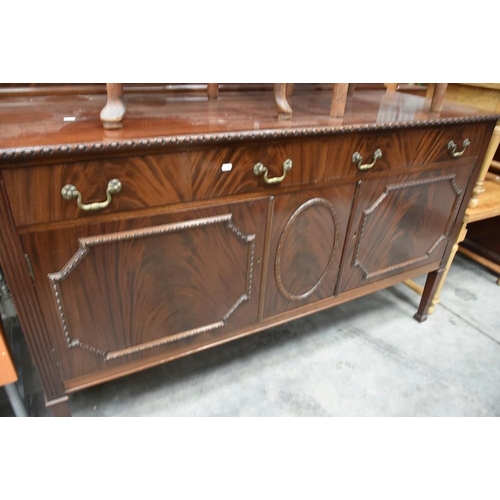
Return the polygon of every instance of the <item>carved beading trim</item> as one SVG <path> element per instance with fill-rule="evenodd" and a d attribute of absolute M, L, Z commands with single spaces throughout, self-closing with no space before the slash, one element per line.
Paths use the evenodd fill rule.
<path fill-rule="evenodd" d="M 216 216 L 184 222 L 162 225 L 144 229 L 127 231 L 106 235 L 82 238 L 78 240 L 80 248 L 68 262 L 60 272 L 48 274 L 67 348 L 77 347 L 91 352 L 102 357 L 106 361 L 142 351 L 222 327 L 226 324 L 229 318 L 243 302 L 250 299 L 252 290 L 255 246 L 255 234 L 244 234 L 232 221 L 232 214 L 225 214 L 220 216 Z M 89 252 L 89 247 L 151 236 L 160 235 L 193 228 L 208 226 L 216 224 L 223 224 L 244 243 L 249 245 L 247 264 L 247 271 L 246 290 L 227 311 L 220 321 L 199 327 L 135 346 L 110 352 L 91 345 L 88 342 L 72 338 L 69 329 L 59 283 L 67 278 Z"/>
<path fill-rule="evenodd" d="M 333 262 L 335 251 L 338 245 L 338 222 L 336 213 L 334 208 L 330 202 L 323 198 L 315 198 L 309 200 L 301 205 L 292 215 L 288 221 L 281 235 L 276 252 L 275 265 L 275 276 L 277 285 L 279 290 L 284 297 L 291 301 L 301 301 L 313 294 L 322 283 L 330 268 Z M 281 260 L 284 243 L 290 229 L 300 215 L 309 208 L 317 205 L 323 206 L 328 209 L 333 220 L 335 232 L 334 237 L 334 241 L 329 258 L 328 262 L 322 274 L 316 284 L 306 292 L 300 295 L 295 295 L 286 290 L 283 284 L 281 274 Z"/>
<path fill-rule="evenodd" d="M 363 211 L 363 215 L 360 224 L 360 229 L 352 261 L 352 265 L 361 269 L 363 273 L 363 279 L 367 279 L 387 273 L 406 266 L 414 264 L 427 259 L 442 241 L 449 237 L 456 214 L 459 208 L 459 198 L 462 192 L 458 187 L 455 180 L 455 175 L 449 175 L 436 178 L 391 185 L 386 186 L 385 190 L 373 204 L 367 209 Z M 444 181 L 448 181 L 455 195 L 455 199 L 454 204 L 446 225 L 445 231 L 431 246 L 423 256 L 408 260 L 402 263 L 391 266 L 375 271 L 370 272 L 362 262 L 358 258 L 362 239 L 365 231 L 368 218 L 378 207 L 391 191 L 407 188 L 411 188 L 419 186 Z"/>
<path fill-rule="evenodd" d="M 115 140 L 107 142 L 103 141 L 27 147 L 28 148 L 14 148 L 0 149 L 0 164 L 41 158 L 52 157 L 62 158 L 75 155 L 90 156 L 100 153 L 112 154 L 118 152 L 141 152 L 150 149 L 166 149 L 210 143 L 231 142 L 319 136 L 359 132 L 378 131 L 447 125 L 469 124 L 483 122 L 488 122 L 500 119 L 500 115 L 479 115 L 479 116 L 421 120 L 399 121 L 383 123 L 292 128 L 294 127 L 283 128 L 200 134 L 194 134 Z"/>

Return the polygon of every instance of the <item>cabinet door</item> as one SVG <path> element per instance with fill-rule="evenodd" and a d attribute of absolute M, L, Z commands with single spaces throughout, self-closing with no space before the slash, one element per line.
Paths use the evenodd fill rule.
<path fill-rule="evenodd" d="M 340 263 L 355 186 L 354 184 L 344 184 L 278 196 L 274 199 L 264 314 L 266 318 L 334 295 Z"/>
<path fill-rule="evenodd" d="M 345 291 L 425 265 L 435 263 L 438 267 L 452 234 L 456 217 L 462 201 L 465 189 L 476 160 L 468 158 L 440 163 L 441 167 L 418 173 L 406 174 L 361 181 L 356 194 L 356 198 L 340 282 L 340 292 Z"/>
<path fill-rule="evenodd" d="M 260 268 L 269 200 L 261 198 L 257 200 L 104 222 L 86 223 L 23 235 L 23 244 L 32 264 L 37 292 L 65 380 L 154 356 L 173 356 L 220 340 L 235 330 L 257 322 L 260 284 Z"/>

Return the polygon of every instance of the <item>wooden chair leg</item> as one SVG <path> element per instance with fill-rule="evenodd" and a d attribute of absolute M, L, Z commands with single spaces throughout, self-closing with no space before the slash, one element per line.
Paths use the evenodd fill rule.
<path fill-rule="evenodd" d="M 494 130 L 489 144 L 475 185 L 473 191 L 468 207 L 473 208 L 477 207 L 478 203 L 478 198 L 479 194 L 483 191 L 483 187 L 485 178 L 494 156 L 500 143 L 500 125 L 497 125 Z"/>
<path fill-rule="evenodd" d="M 294 83 L 287 83 L 286 86 L 286 95 L 288 96 L 292 96 L 294 92 Z"/>
<path fill-rule="evenodd" d="M 207 94 L 210 99 L 215 98 L 217 98 L 219 93 L 219 84 L 217 83 L 208 83 L 207 86 Z"/>
<path fill-rule="evenodd" d="M 348 96 L 352 96 L 354 94 L 355 86 L 357 84 L 353 83 L 349 83 L 348 86 Z"/>
<path fill-rule="evenodd" d="M 126 111 L 123 95 L 123 84 L 119 83 L 106 83 L 107 91 L 107 96 L 108 98 L 106 106 L 101 110 L 100 117 L 103 123 L 103 127 L 106 129 L 119 129 L 123 127 L 122 121 Z"/>
<path fill-rule="evenodd" d="M 441 112 L 443 107 L 445 93 L 448 83 L 436 83 L 434 87 L 434 91 L 431 103 L 431 108 L 429 109 L 433 112 Z"/>
<path fill-rule="evenodd" d="M 428 314 L 433 314 L 435 310 L 435 306 L 440 302 L 440 294 L 448 273 L 451 267 L 452 263 L 459 248 L 459 244 L 464 240 L 467 233 L 467 225 L 469 216 L 466 214 L 463 221 L 457 240 L 453 246 L 448 260 L 444 271 L 440 278 L 436 291 L 432 299 L 431 304 L 428 310 Z"/>
<path fill-rule="evenodd" d="M 286 94 L 287 84 L 285 83 L 274 83 L 274 92 L 275 102 L 278 113 L 278 119 L 283 120 L 290 120 L 292 115 L 292 109 L 288 102 Z"/>
<path fill-rule="evenodd" d="M 349 83 L 336 83 L 333 85 L 332 102 L 331 106 L 330 115 L 333 117 L 339 118 L 344 116 L 347 99 Z"/>

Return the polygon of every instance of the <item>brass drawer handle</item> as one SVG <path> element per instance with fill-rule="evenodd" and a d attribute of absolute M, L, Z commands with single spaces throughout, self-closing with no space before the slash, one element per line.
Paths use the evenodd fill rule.
<path fill-rule="evenodd" d="M 266 167 L 260 162 L 254 165 L 253 169 L 254 175 L 258 176 L 263 175 L 265 183 L 270 184 L 276 184 L 281 182 L 286 178 L 286 173 L 292 169 L 292 159 L 286 159 L 283 164 L 283 175 L 279 177 L 269 178 L 268 175 L 268 168 Z"/>
<path fill-rule="evenodd" d="M 112 200 L 112 195 L 120 192 L 122 188 L 121 182 L 117 179 L 113 179 L 108 182 L 106 193 L 107 197 L 106 201 L 100 202 L 96 202 L 88 204 L 83 204 L 81 201 L 81 194 L 74 185 L 70 184 L 64 186 L 61 191 L 62 198 L 69 201 L 74 198 L 77 198 L 77 204 L 79 208 L 86 211 L 99 210 L 103 209 L 109 206 Z"/>
<path fill-rule="evenodd" d="M 358 164 L 358 169 L 362 171 L 367 170 L 373 168 L 377 161 L 381 158 L 382 158 L 382 153 L 381 149 L 377 149 L 374 153 L 373 160 L 373 162 L 369 164 L 362 164 L 363 158 L 359 153 L 360 152 L 355 152 L 352 156 L 352 162 Z"/>
<path fill-rule="evenodd" d="M 470 140 L 467 138 L 463 141 L 462 146 L 463 150 L 458 152 L 456 151 L 457 145 L 453 140 L 449 141 L 447 149 L 454 158 L 458 158 L 462 156 L 467 148 L 470 144 Z"/>

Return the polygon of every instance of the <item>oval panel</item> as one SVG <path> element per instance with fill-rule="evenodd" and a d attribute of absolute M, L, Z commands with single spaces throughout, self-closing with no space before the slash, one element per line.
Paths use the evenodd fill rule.
<path fill-rule="evenodd" d="M 331 266 L 336 248 L 338 244 L 338 225 L 336 213 L 330 202 L 323 198 L 314 198 L 301 205 L 294 213 L 287 223 L 280 238 L 277 250 L 275 264 L 275 273 L 278 289 L 287 300 L 299 301 L 309 297 L 321 284 Z"/>

